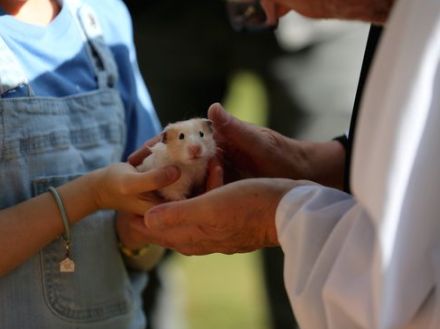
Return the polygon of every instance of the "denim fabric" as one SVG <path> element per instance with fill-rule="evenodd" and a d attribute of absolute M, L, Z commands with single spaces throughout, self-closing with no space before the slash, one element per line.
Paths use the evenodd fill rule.
<path fill-rule="evenodd" d="M 118 93 L 113 87 L 117 78 L 116 66 L 100 35 L 87 41 L 100 88 L 96 91 L 61 98 L 30 96 L 15 98 L 0 98 L 0 209 L 6 208 L 44 192 L 51 186 L 57 186 L 90 171 L 120 160 L 124 149 L 126 132 L 123 105 Z M 118 249 L 114 226 L 114 211 L 104 210 L 90 215 L 71 228 L 72 246 L 71 256 L 77 265 L 74 273 L 59 273 L 59 262 L 65 257 L 64 241 L 60 238 L 55 240 L 30 259 L 5 276 L 0 278 L 0 329 L 85 328 L 104 329 L 144 328 L 145 322 L 140 303 L 140 291 L 145 283 L 145 276 L 129 277 Z M 62 220 L 56 216 L 53 221 Z"/>

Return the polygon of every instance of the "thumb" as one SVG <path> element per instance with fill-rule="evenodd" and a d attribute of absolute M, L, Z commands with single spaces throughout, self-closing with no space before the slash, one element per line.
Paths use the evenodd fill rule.
<path fill-rule="evenodd" d="M 258 127 L 252 124 L 242 121 L 226 112 L 220 103 L 213 103 L 208 110 L 208 117 L 213 123 L 215 132 L 220 141 L 229 143 L 233 145 L 239 146 L 239 148 L 245 147 L 247 148 L 251 145 L 257 145 L 260 138 L 259 130 Z"/>
<path fill-rule="evenodd" d="M 187 200 L 179 201 L 170 202 L 156 206 L 152 208 L 144 214 L 144 223 L 147 228 L 151 230 L 159 230 L 168 229 L 180 225 L 184 222 L 186 217 L 185 212 Z"/>
<path fill-rule="evenodd" d="M 144 222 L 147 227 L 152 230 L 161 230 L 174 228 L 178 226 L 186 226 L 198 225 L 209 222 L 209 218 L 211 218 L 211 214 L 212 202 L 215 200 L 210 193 L 206 193 L 199 196 L 179 201 L 174 201 L 161 204 L 152 208 L 144 214 Z"/>
<path fill-rule="evenodd" d="M 145 172 L 138 172 L 134 173 L 127 178 L 127 181 L 130 181 L 131 192 L 136 193 L 140 193 L 144 192 L 153 191 L 169 185 L 177 180 L 180 176 L 180 170 L 175 166 L 167 166 L 159 168 L 155 168 Z"/>

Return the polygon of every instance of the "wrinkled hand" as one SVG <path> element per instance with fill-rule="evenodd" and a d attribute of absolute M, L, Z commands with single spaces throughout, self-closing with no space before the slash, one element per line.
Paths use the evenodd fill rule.
<path fill-rule="evenodd" d="M 149 193 L 166 186 L 174 182 L 179 178 L 180 174 L 179 170 L 173 166 L 169 166 L 152 170 L 145 172 L 138 172 L 132 165 L 125 163 L 116 163 L 95 172 L 92 177 L 92 184 L 94 200 L 99 209 L 106 208 L 120 210 L 140 215 L 142 215 L 153 205 L 157 204 L 158 200 L 153 193 Z"/>
<path fill-rule="evenodd" d="M 278 245 L 275 224 L 275 213 L 278 204 L 283 195 L 293 187 L 295 181 L 284 179 L 247 179 L 216 188 L 198 197 L 182 201 L 165 203 L 154 207 L 145 214 L 145 219 L 144 235 L 149 242 L 173 249 L 187 255 L 201 255 L 219 252 L 228 254 L 252 251 L 264 247 Z"/>
<path fill-rule="evenodd" d="M 323 142 L 317 142 L 301 141 L 284 136 L 268 128 L 260 127 L 238 120 L 223 110 L 222 106 L 217 103 L 210 106 L 208 113 L 209 118 L 213 121 L 216 141 L 223 150 L 223 155 L 225 171 L 225 181 L 231 181 L 248 177 L 270 177 L 289 178 L 299 180 L 310 180 L 325 185 L 342 189 L 343 184 L 345 157 L 345 150 L 341 143 L 334 140 Z"/>
<path fill-rule="evenodd" d="M 219 103 L 212 104 L 208 111 L 208 117 L 213 121 L 213 125 L 215 129 L 215 136 L 218 146 L 224 150 L 224 156 L 225 166 L 228 166 L 228 176 L 234 179 L 246 177 L 281 177 L 299 179 L 306 178 L 310 176 L 303 144 L 293 139 L 284 136 L 270 129 L 253 125 L 239 120 L 226 112 Z M 232 171 L 238 170 L 239 177 Z"/>

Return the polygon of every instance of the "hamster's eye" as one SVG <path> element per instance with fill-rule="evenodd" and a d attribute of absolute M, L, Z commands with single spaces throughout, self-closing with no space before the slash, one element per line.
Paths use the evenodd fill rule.
<path fill-rule="evenodd" d="M 178 137 L 180 139 L 178 140 L 183 140 L 185 137 L 186 136 L 182 133 L 180 133 Z"/>
<path fill-rule="evenodd" d="M 201 131 L 199 131 L 200 138 L 201 136 L 203 138 L 204 137 L 204 133 Z"/>

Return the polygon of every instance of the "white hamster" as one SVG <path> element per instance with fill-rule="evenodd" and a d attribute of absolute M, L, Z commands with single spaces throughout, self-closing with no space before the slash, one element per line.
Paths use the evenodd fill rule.
<path fill-rule="evenodd" d="M 153 152 L 136 168 L 140 171 L 144 171 L 168 165 L 175 165 L 179 167 L 181 171 L 181 176 L 176 182 L 159 190 L 159 192 L 166 200 L 181 200 L 186 198 L 190 195 L 194 188 L 200 187 L 204 182 L 207 171 L 207 167 L 208 161 L 216 154 L 216 144 L 213 137 L 212 121 L 202 118 L 188 119 L 190 120 L 181 121 L 167 125 L 162 133 L 162 140 L 149 149 Z"/>

